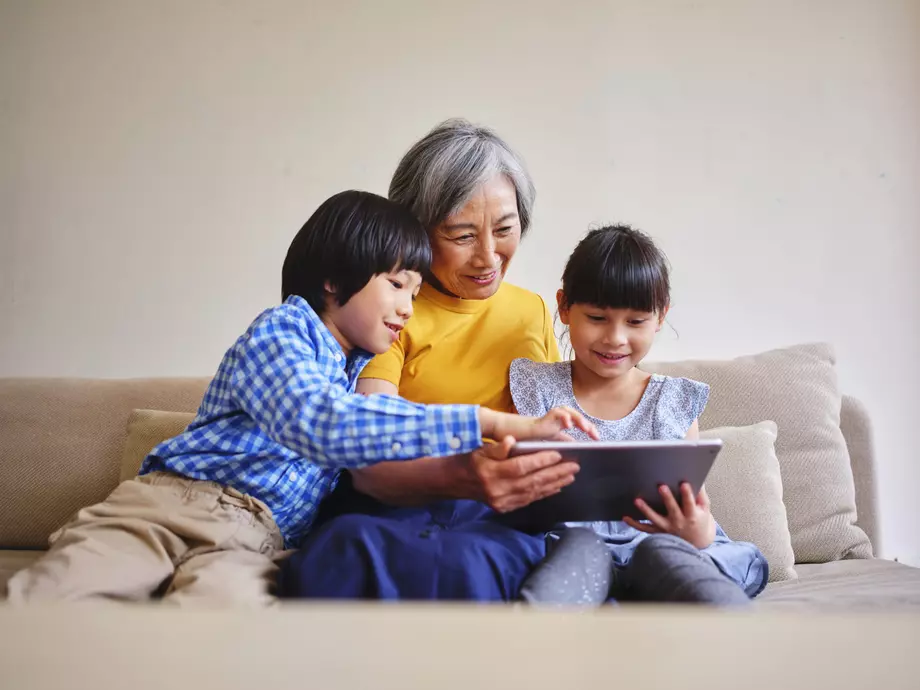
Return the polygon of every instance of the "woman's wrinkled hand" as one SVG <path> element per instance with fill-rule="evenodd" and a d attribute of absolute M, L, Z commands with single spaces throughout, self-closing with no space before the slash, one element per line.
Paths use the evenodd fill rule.
<path fill-rule="evenodd" d="M 545 451 L 509 457 L 516 440 L 513 436 L 506 436 L 500 442 L 487 444 L 466 456 L 466 475 L 467 486 L 463 494 L 485 503 L 498 512 L 505 513 L 525 506 L 533 502 L 557 493 L 574 481 L 575 475 L 579 470 L 577 463 L 564 460 L 557 451 Z"/>

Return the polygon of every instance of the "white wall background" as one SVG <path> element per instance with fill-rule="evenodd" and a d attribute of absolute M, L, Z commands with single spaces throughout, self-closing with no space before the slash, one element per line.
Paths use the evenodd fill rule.
<path fill-rule="evenodd" d="M 256 313 L 278 299 L 281 262 L 292 235 L 322 199 L 348 186 L 383 192 L 402 151 L 438 121 L 458 114 L 493 126 L 526 156 L 538 186 L 537 221 L 512 270 L 512 280 L 552 298 L 566 256 L 591 222 L 629 220 L 658 238 L 675 266 L 673 333 L 663 333 L 653 357 L 731 356 L 803 341 L 828 340 L 837 346 L 842 388 L 866 401 L 877 423 L 886 554 L 920 564 L 920 525 L 915 498 L 920 479 L 920 451 L 916 448 L 920 386 L 920 1 L 690 1 L 554 2 L 204 1 L 0 1 L 0 375 L 140 376 L 210 374 L 223 352 Z"/>

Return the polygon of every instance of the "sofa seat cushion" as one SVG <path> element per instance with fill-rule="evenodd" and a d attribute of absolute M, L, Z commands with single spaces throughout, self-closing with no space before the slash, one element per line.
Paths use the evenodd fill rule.
<path fill-rule="evenodd" d="M 884 559 L 853 559 L 820 564 L 796 564 L 798 579 L 770 584 L 757 600 L 763 607 L 788 606 L 799 608 L 804 607 L 816 609 L 853 611 L 908 610 L 920 613 L 920 569 Z"/>
<path fill-rule="evenodd" d="M 45 551 L 35 550 L 0 550 L 0 598 L 5 598 L 6 584 L 9 579 L 18 571 L 29 566 L 46 552 Z"/>

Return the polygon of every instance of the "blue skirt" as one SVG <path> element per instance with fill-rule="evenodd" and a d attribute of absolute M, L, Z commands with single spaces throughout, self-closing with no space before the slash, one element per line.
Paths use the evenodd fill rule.
<path fill-rule="evenodd" d="M 545 555 L 544 534 L 526 534 L 501 524 L 496 513 L 481 503 L 465 500 L 436 502 L 423 508 L 391 508 L 353 490 L 346 472 L 339 485 L 324 505 L 313 528 L 298 552 L 283 562 L 279 576 L 279 594 L 283 598 L 514 601 L 525 578 Z"/>

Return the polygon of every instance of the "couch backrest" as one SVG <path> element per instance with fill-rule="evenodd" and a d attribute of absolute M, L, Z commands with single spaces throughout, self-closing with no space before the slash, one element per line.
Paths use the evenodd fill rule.
<path fill-rule="evenodd" d="M 101 501 L 117 485 L 129 414 L 136 408 L 161 409 L 194 412 L 199 405 L 209 378 L 112 380 L 45 378 L 0 378 L 0 548 L 46 548 L 48 535 L 62 525 L 77 509 Z"/>
<path fill-rule="evenodd" d="M 44 378 L 0 378 L 0 548 L 45 549 L 48 536 L 79 508 L 102 500 L 118 483 L 128 417 L 133 409 L 156 409 L 195 412 L 209 380 L 205 378 L 174 378 L 111 380 Z M 857 399 L 844 395 L 841 413 L 841 427 L 849 450 L 856 488 L 858 523 L 877 546 L 878 542 L 876 475 L 869 416 Z"/>

